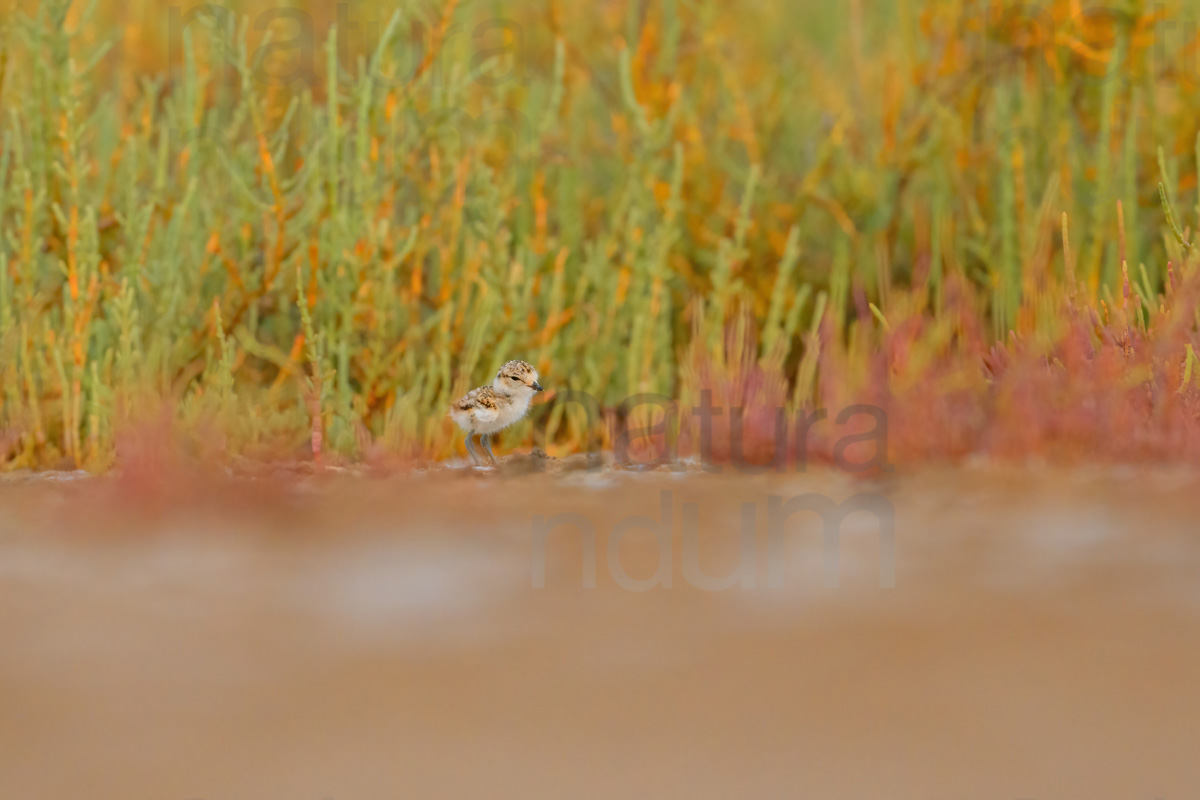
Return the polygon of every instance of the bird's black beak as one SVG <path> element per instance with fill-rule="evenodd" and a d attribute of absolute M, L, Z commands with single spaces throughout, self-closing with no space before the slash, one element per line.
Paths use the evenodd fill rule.
<path fill-rule="evenodd" d="M 536 381 L 531 385 L 535 392 L 540 392 L 544 391 L 543 387 Z"/>

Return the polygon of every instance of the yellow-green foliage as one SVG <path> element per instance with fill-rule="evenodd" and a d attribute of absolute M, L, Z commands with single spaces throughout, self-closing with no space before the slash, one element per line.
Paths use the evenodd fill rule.
<path fill-rule="evenodd" d="M 1157 310 L 1170 257 L 1181 267 L 1195 215 L 1195 149 L 1200 77 L 1183 36 L 1187 7 L 1135 1 L 1104 14 L 1065 0 L 1040 5 L 928 0 L 803 4 L 788 1 L 626 0 L 570 4 L 553 0 L 345 7 L 288 12 L 243 2 L 228 17 L 142 0 L 45 0 L 4 16 L 0 43 L 0 465 L 41 466 L 68 461 L 99 469 L 111 463 L 117 434 L 166 399 L 181 427 L 219 432 L 223 449 L 252 455 L 319 447 L 349 458 L 376 444 L 396 453 L 446 456 L 454 442 L 444 405 L 513 357 L 535 362 L 548 386 L 587 391 L 608 405 L 643 391 L 683 396 L 698 351 L 722 361 L 728 332 L 752 318 L 763 365 L 785 374 L 794 404 L 813 400 L 823 336 L 866 354 L 849 323 L 864 315 L 883 334 L 909 314 L 938 318 L 951 275 L 979 288 L 978 323 L 994 337 L 1052 335 L 1075 271 L 1087 304 L 1121 295 L 1123 258 L 1144 314 Z M 549 419 L 550 438 L 568 448 L 584 438 L 577 419 L 558 408 Z M 1156 185 L 1177 211 L 1179 236 L 1168 233 Z M 1062 212 L 1070 219 L 1074 259 L 1063 259 Z"/>

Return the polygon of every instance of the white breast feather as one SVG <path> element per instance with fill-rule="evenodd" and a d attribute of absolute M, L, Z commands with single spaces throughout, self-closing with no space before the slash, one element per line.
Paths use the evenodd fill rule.
<path fill-rule="evenodd" d="M 500 410 L 481 407 L 476 407 L 473 411 L 474 419 L 480 423 L 489 423 L 497 420 L 500 415 Z"/>

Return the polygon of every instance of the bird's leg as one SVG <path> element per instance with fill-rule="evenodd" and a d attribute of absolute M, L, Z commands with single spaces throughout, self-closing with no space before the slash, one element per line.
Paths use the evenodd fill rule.
<path fill-rule="evenodd" d="M 496 458 L 491 448 L 491 434 L 486 434 L 480 436 L 480 441 L 484 449 L 485 449 L 493 464 L 497 463 Z"/>
<path fill-rule="evenodd" d="M 480 467 L 481 463 L 480 458 L 477 450 L 474 445 L 473 441 L 475 434 L 468 432 L 466 439 L 466 447 L 475 465 Z"/>

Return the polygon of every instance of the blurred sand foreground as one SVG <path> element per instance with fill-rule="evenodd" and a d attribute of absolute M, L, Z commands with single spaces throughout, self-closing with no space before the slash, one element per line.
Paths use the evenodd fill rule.
<path fill-rule="evenodd" d="M 1195 798 L 1200 792 L 1200 536 L 1196 530 L 1200 475 L 1143 470 L 1021 473 L 968 468 L 863 482 L 837 475 L 728 476 L 618 472 L 509 476 L 447 470 L 406 476 L 245 481 L 154 494 L 115 480 L 0 479 L 0 798 L 291 800 L 394 798 Z M 766 511 L 772 494 L 785 499 L 814 491 L 839 502 L 856 493 L 879 493 L 895 512 L 895 589 L 879 588 L 880 540 L 870 516 L 853 514 L 843 526 L 839 587 L 825 587 L 819 518 L 799 513 L 787 522 L 780 588 L 767 586 Z M 673 505 L 672 586 L 639 593 L 621 588 L 606 559 L 609 534 L 629 514 L 659 518 L 665 488 Z M 741 504 L 757 508 L 755 587 L 703 592 L 683 576 L 682 504 L 698 503 L 700 564 L 708 575 L 728 574 L 737 563 Z M 583 589 L 583 537 L 563 527 L 547 539 L 545 589 L 534 589 L 532 516 L 577 513 L 596 525 L 597 588 Z M 654 575 L 659 550 L 653 531 L 631 527 L 619 542 L 620 567 L 635 581 Z"/>

